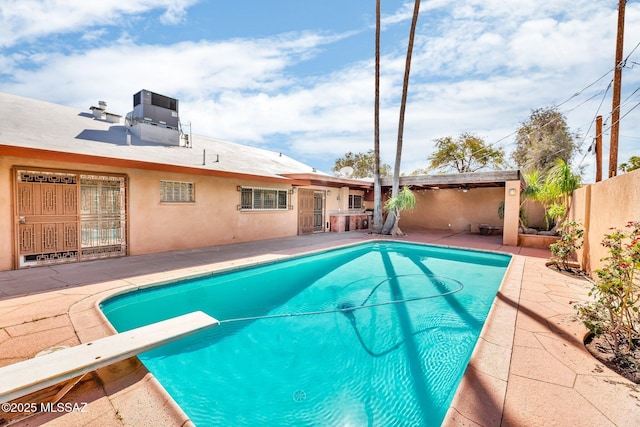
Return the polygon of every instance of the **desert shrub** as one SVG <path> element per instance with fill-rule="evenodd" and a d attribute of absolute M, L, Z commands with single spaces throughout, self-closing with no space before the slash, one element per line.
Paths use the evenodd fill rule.
<path fill-rule="evenodd" d="M 615 352 L 619 352 L 619 344 L 625 342 L 631 350 L 634 346 L 633 340 L 640 337 L 640 221 L 630 221 L 623 230 L 614 228 L 604 237 L 602 244 L 608 248 L 608 256 L 602 259 L 605 263 L 603 267 L 595 271 L 597 279 L 589 295 L 595 297 L 593 302 L 577 305 L 578 313 L 587 328 L 597 335 L 605 334 L 610 336 L 615 344 Z"/>
<path fill-rule="evenodd" d="M 550 249 L 552 254 L 551 260 L 560 268 L 565 270 L 569 270 L 569 262 L 571 257 L 575 255 L 576 251 L 582 247 L 584 231 L 580 223 L 573 221 L 565 221 L 561 228 L 560 240 L 550 245 Z"/>

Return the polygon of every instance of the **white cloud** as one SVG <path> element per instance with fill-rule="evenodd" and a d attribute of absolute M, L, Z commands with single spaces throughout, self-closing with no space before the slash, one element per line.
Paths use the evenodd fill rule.
<path fill-rule="evenodd" d="M 107 97 L 110 93 L 121 97 L 123 92 L 127 98 L 137 88 L 147 88 L 161 93 L 184 94 L 189 98 L 214 97 L 231 90 L 274 92 L 278 88 L 290 84 L 289 78 L 283 70 L 321 45 L 335 39 L 305 34 L 300 35 L 288 34 L 277 37 L 253 40 L 234 40 L 219 42 L 185 42 L 172 45 L 138 45 L 126 41 L 70 55 L 55 53 L 35 53 L 27 56 L 30 62 L 40 66 L 32 70 L 16 68 L 13 72 L 13 82 L 2 84 L 4 90 L 33 95 L 72 105 L 87 101 L 87 97 Z M 18 59 L 27 60 L 25 54 Z"/>
<path fill-rule="evenodd" d="M 160 19 L 163 24 L 174 24 L 182 21 L 186 8 L 199 0 L 121 0 L 99 1 L 75 0 L 3 0 L 0 4 L 0 46 L 11 46 L 19 41 L 54 34 L 75 32 L 98 25 L 119 25 L 124 17 L 142 13 L 157 9 L 167 9 Z"/>
<path fill-rule="evenodd" d="M 132 110 L 131 95 L 143 88 L 180 99 L 181 120 L 191 122 L 194 133 L 245 143 L 287 146 L 290 154 L 328 171 L 334 160 L 349 151 L 367 151 L 373 144 L 373 60 L 347 64 L 330 74 L 301 78 L 292 69 L 354 33 L 323 34 L 309 33 L 289 33 L 255 39 L 208 40 L 161 45 L 139 45 L 125 34 L 118 42 L 105 43 L 102 47 L 68 54 L 24 51 L 10 57 L 0 56 L 0 67 L 12 75 L 11 81 L 0 82 L 0 90 L 87 109 L 99 99 L 107 100 L 109 110 L 120 115 Z M 616 20 L 615 5 L 583 0 L 557 0 L 553 2 L 481 0 L 449 1 L 434 0 L 424 2 L 415 46 L 404 136 L 403 173 L 425 167 L 435 138 L 471 131 L 508 151 L 513 148 L 513 133 L 533 109 L 561 103 L 613 68 Z M 382 57 L 381 136 L 383 161 L 393 165 L 406 40 L 388 49 Z M 95 24 L 134 14 L 133 10 L 167 9 L 180 21 L 189 2 L 180 3 L 174 11 L 170 1 L 136 1 L 112 3 L 118 13 L 111 14 L 94 5 L 90 12 L 75 11 L 70 20 L 84 19 L 82 27 L 86 37 L 103 35 Z M 571 128 L 586 134 L 595 115 L 610 77 L 606 78 L 562 106 Z M 639 106 L 624 119 L 621 135 L 630 142 L 621 147 L 620 161 L 626 160 L 634 151 L 640 131 Z M 627 53 L 640 41 L 640 4 L 627 4 Z M 413 5 L 411 1 L 386 18 L 387 28 L 400 23 L 407 27 Z M 640 85 L 640 67 L 625 70 L 625 96 Z M 55 14 L 45 32 L 71 31 L 72 25 L 58 23 Z M 37 34 L 33 26 L 42 19 L 37 17 L 19 38 Z M 600 111 L 605 117 L 611 106 L 608 97 Z M 627 111 L 640 101 L 636 96 L 622 111 Z M 1 29 L 0 43 L 5 42 L 6 30 Z M 640 64 L 640 48 L 633 56 Z M 21 68 L 28 61 L 37 68 Z M 96 10 L 104 12 L 105 16 L 96 18 Z M 592 162 L 589 154 L 584 164 Z"/>
<path fill-rule="evenodd" d="M 100 40 L 107 35 L 107 30 L 103 28 L 101 29 L 93 30 L 85 32 L 82 36 L 82 40 L 89 41 L 89 42 L 98 41 Z"/>
<path fill-rule="evenodd" d="M 166 25 L 176 25 L 181 23 L 185 21 L 187 13 L 187 8 L 195 1 L 174 1 L 169 4 L 166 11 L 162 14 L 160 18 L 160 22 Z"/>

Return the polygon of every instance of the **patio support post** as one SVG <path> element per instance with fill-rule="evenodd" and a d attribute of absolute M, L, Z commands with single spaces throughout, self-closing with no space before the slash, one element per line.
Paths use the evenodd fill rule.
<path fill-rule="evenodd" d="M 520 181 L 505 181 L 505 196 L 503 234 L 503 245 L 518 246 L 518 241 L 519 215 L 520 206 Z"/>

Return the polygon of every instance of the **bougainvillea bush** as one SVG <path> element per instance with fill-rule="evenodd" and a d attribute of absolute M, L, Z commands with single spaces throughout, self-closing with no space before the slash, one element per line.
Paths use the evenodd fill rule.
<path fill-rule="evenodd" d="M 581 224 L 579 222 L 571 221 L 566 221 L 562 224 L 560 239 L 556 242 L 550 245 L 550 250 L 552 254 L 552 260 L 558 268 L 560 268 L 568 272 L 571 258 L 575 256 L 577 250 L 581 248 L 583 244 L 583 239 L 584 231 Z"/>
<path fill-rule="evenodd" d="M 634 349 L 635 345 L 640 344 L 640 221 L 631 221 L 622 229 L 613 229 L 604 237 L 602 244 L 608 248 L 608 256 L 602 259 L 604 263 L 603 267 L 595 271 L 597 279 L 590 293 L 594 298 L 593 302 L 577 305 L 578 313 L 587 328 L 597 336 L 607 334 L 612 341 L 617 354 L 621 351 L 621 345 L 630 350 Z"/>

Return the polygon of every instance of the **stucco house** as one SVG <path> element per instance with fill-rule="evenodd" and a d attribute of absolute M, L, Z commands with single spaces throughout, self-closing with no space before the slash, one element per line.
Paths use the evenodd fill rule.
<path fill-rule="evenodd" d="M 281 153 L 191 134 L 180 125 L 178 100 L 145 90 L 133 94 L 133 110 L 124 117 L 108 112 L 106 103 L 88 107 L 86 111 L 0 92 L 0 235 L 0 271 L 56 263 L 73 262 L 282 237 L 308 233 L 365 229 L 371 227 L 369 210 L 374 206 L 372 181 L 332 177 Z M 456 177 L 448 176 L 403 177 L 403 183 L 417 190 L 420 209 L 402 216 L 404 224 L 414 227 L 468 230 L 478 223 L 499 223 L 504 226 L 504 242 L 517 245 L 517 215 L 519 203 L 519 189 L 522 184 L 518 170 Z M 497 204 L 507 201 L 504 220 L 497 217 Z"/>

